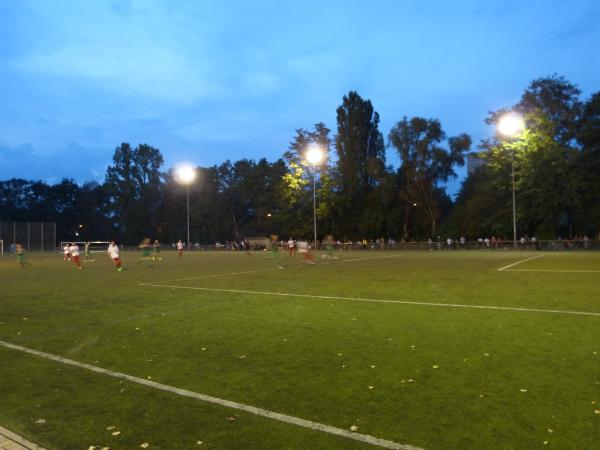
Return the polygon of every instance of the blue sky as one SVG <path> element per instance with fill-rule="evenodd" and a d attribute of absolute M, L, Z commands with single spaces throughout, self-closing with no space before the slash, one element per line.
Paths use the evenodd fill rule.
<path fill-rule="evenodd" d="M 116 146 L 122 142 L 147 143 L 162 149 L 167 168 L 183 160 L 205 166 L 246 157 L 276 159 L 284 152 L 297 129 L 322 121 L 335 131 L 335 109 L 351 88 L 371 100 L 381 117 L 384 136 L 403 115 L 439 118 L 449 135 L 467 132 L 477 141 L 491 133 L 483 121 L 488 111 L 515 104 L 530 80 L 557 72 L 581 87 L 585 98 L 600 88 L 600 4 L 596 1 L 417 1 L 265 1 L 71 0 L 0 0 L 0 179 L 19 177 L 57 181 L 64 177 L 101 181 Z M 389 163 L 398 163 L 390 150 Z"/>

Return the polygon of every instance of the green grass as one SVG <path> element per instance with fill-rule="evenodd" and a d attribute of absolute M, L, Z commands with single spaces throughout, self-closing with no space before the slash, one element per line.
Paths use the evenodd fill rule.
<path fill-rule="evenodd" d="M 5 341 L 142 378 L 346 429 L 357 424 L 358 432 L 427 449 L 600 449 L 600 356 L 600 316 L 355 301 L 344 299 L 268 295 L 264 292 L 469 305 L 481 305 L 600 313 L 600 254 L 591 252 L 555 253 L 517 265 L 514 269 L 543 269 L 557 272 L 498 272 L 498 268 L 540 253 L 472 251 L 468 252 L 396 253 L 362 252 L 340 253 L 340 260 L 318 260 L 314 267 L 282 255 L 283 271 L 265 254 L 187 253 L 183 259 L 167 251 L 157 267 L 137 266 L 137 254 L 123 254 L 128 269 L 119 274 L 103 254 L 80 271 L 57 255 L 29 255 L 32 268 L 20 269 L 12 257 L 0 257 L 0 339 Z M 359 449 L 369 445 L 161 391 L 0 347 L 0 424 L 50 449 L 86 449 L 91 445 L 109 446 L 111 450 L 136 448 L 147 441 L 152 449 L 231 448 Z M 215 291 L 139 285 L 148 281 L 181 287 L 223 289 Z M 344 262 L 344 258 L 395 256 Z M 122 433 L 113 437 L 108 426 L 115 426 Z M 227 273 L 257 271 L 233 276 Z"/>

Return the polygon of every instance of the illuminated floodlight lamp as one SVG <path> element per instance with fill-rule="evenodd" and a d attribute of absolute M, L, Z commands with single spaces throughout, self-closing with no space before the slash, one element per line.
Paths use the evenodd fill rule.
<path fill-rule="evenodd" d="M 314 145 L 313 144 L 306 152 L 306 157 L 307 161 L 311 163 L 314 166 L 318 164 L 323 160 L 324 154 L 323 150 L 318 146 Z"/>
<path fill-rule="evenodd" d="M 524 130 L 525 126 L 523 118 L 519 115 L 514 113 L 507 113 L 500 118 L 497 125 L 497 129 L 499 132 L 501 134 L 508 137 L 513 137 L 519 134 Z"/>
<path fill-rule="evenodd" d="M 186 164 L 182 164 L 176 168 L 176 177 L 178 182 L 188 185 L 193 182 L 196 177 L 196 172 L 194 168 L 190 165 Z"/>

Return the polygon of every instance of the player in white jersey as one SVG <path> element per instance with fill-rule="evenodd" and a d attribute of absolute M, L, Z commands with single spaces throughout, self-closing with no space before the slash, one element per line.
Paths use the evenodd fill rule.
<path fill-rule="evenodd" d="M 301 240 L 302 241 L 298 241 L 298 248 L 303 257 L 303 262 L 310 264 L 315 264 L 314 257 L 311 252 L 310 247 L 307 241 Z"/>
<path fill-rule="evenodd" d="M 71 243 L 69 247 L 69 252 L 73 261 L 76 265 L 79 270 L 83 269 L 81 265 L 80 258 L 79 248 L 76 244 L 72 243 Z"/>
<path fill-rule="evenodd" d="M 289 254 L 290 258 L 291 257 L 295 255 L 296 247 L 296 241 L 290 237 L 287 243 Z"/>
<path fill-rule="evenodd" d="M 178 255 L 179 257 L 183 256 L 184 245 L 181 240 L 179 240 L 176 245 L 178 251 Z"/>
<path fill-rule="evenodd" d="M 107 252 L 110 258 L 112 259 L 115 266 L 120 273 L 123 270 L 122 266 L 122 262 L 120 258 L 120 250 L 118 246 L 114 240 L 110 242 Z"/>
<path fill-rule="evenodd" d="M 63 248 L 64 256 L 64 261 L 70 261 L 71 259 L 71 255 L 69 251 L 70 244 L 67 243 Z"/>

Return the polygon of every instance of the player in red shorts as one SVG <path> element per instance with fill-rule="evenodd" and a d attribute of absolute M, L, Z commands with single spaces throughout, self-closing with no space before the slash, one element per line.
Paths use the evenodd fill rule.
<path fill-rule="evenodd" d="M 112 259 L 115 266 L 120 273 L 123 269 L 122 266 L 122 262 L 119 255 L 120 251 L 119 247 L 118 246 L 115 241 L 111 241 L 109 245 L 108 250 L 107 252 L 110 258 Z"/>
<path fill-rule="evenodd" d="M 69 247 L 69 252 L 73 261 L 76 265 L 79 271 L 80 270 L 82 269 L 80 258 L 79 247 L 75 244 L 71 243 Z"/>

